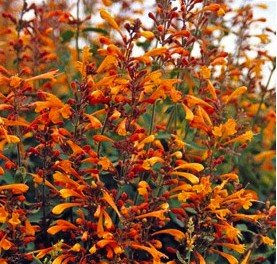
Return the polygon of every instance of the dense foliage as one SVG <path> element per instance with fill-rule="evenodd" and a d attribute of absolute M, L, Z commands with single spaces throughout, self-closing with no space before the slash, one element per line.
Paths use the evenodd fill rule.
<path fill-rule="evenodd" d="M 176 1 L 158 0 L 152 5 L 143 0 L 132 1 L 48 0 L 34 5 L 30 1 L 0 0 L 0 112 L 0 263 L 62 263 L 143 263 L 191 264 L 218 263 L 274 263 L 275 257 L 274 233 L 275 223 L 275 89 L 270 81 L 275 69 L 275 59 L 266 47 L 276 32 L 264 26 L 265 18 L 253 17 L 253 10 L 266 8 L 264 5 L 245 5 L 235 9 L 230 1 L 184 0 Z M 225 40 L 233 42 L 233 52 L 226 52 L 223 44 Z M 264 68 L 270 73 L 266 78 Z"/>

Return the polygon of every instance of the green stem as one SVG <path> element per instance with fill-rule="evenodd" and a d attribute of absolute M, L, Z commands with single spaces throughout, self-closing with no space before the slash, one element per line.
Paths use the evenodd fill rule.
<path fill-rule="evenodd" d="M 149 135 L 151 135 L 153 131 L 154 121 L 155 115 L 156 101 L 155 101 L 152 107 L 151 120 L 149 132 Z"/>
<path fill-rule="evenodd" d="M 99 134 L 103 135 L 104 134 L 108 119 L 109 115 L 108 113 L 105 118 L 103 126 L 101 130 L 101 133 Z M 101 146 L 101 142 L 99 142 L 97 150 L 97 156 L 99 157 Z"/>

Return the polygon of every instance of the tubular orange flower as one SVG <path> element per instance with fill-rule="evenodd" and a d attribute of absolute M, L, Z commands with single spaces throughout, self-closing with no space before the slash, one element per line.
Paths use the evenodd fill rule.
<path fill-rule="evenodd" d="M 0 186 L 0 191 L 5 190 L 9 190 L 9 189 L 13 191 L 14 192 L 19 193 L 23 193 L 27 191 L 28 191 L 29 187 L 25 184 L 10 184 L 6 185 Z"/>
<path fill-rule="evenodd" d="M 239 263 L 237 259 L 231 255 L 214 249 L 212 249 L 213 252 L 218 254 L 225 258 L 226 259 L 227 259 L 230 264 L 237 264 Z"/>
<path fill-rule="evenodd" d="M 186 119 L 189 120 L 193 120 L 194 116 L 193 112 L 183 103 L 181 103 L 182 106 L 186 114 Z"/>
<path fill-rule="evenodd" d="M 225 100 L 226 105 L 230 100 L 231 100 L 235 98 L 236 98 L 241 95 L 247 91 L 247 87 L 246 86 L 242 86 L 238 88 L 229 95 Z"/>
<path fill-rule="evenodd" d="M 142 36 L 148 40 L 152 40 L 154 37 L 155 36 L 153 32 L 149 31 L 141 31 L 143 32 L 139 32 L 138 35 L 138 36 Z"/>
<path fill-rule="evenodd" d="M 213 107 L 209 104 L 203 100 L 194 96 L 190 95 L 186 95 L 185 97 L 187 101 L 189 107 L 190 106 L 201 105 L 201 106 L 211 109 L 213 109 Z"/>
<path fill-rule="evenodd" d="M 212 132 L 215 137 L 219 137 L 222 140 L 229 136 L 233 135 L 237 132 L 236 129 L 236 125 L 237 125 L 235 120 L 231 118 L 229 118 L 225 124 L 219 124 L 221 125 L 217 127 L 217 126 L 213 128 Z"/>
<path fill-rule="evenodd" d="M 57 205 L 52 209 L 52 213 L 58 215 L 62 213 L 63 213 L 63 211 L 69 208 L 73 207 L 82 206 L 82 203 L 65 203 Z"/>
<path fill-rule="evenodd" d="M 247 141 L 251 141 L 254 135 L 252 131 L 250 130 L 246 132 L 245 133 L 230 140 L 224 143 L 223 145 L 226 145 L 231 143 L 238 142 L 243 143 Z"/>
<path fill-rule="evenodd" d="M 183 177 L 185 178 L 193 184 L 195 184 L 199 183 L 199 178 L 196 176 L 190 173 L 183 172 L 177 171 L 173 172 L 171 172 L 170 175 L 174 175 Z"/>
<path fill-rule="evenodd" d="M 201 66 L 200 69 L 200 75 L 205 79 L 209 79 L 211 75 L 211 70 L 206 66 Z"/>
<path fill-rule="evenodd" d="M 268 245 L 272 247 L 274 246 L 274 240 L 269 238 L 270 237 L 261 235 L 262 241 L 263 243 Z"/>
<path fill-rule="evenodd" d="M 67 142 L 67 143 L 71 148 L 73 152 L 71 155 L 72 157 L 77 155 L 80 154 L 84 153 L 84 150 L 79 146 L 72 141 L 70 140 L 65 141 Z"/>
<path fill-rule="evenodd" d="M 4 205 L 3 207 L 2 205 L 0 208 L 0 223 L 5 223 L 7 218 L 9 214 L 5 209 Z"/>
<path fill-rule="evenodd" d="M 207 80 L 207 89 L 210 93 L 211 94 L 213 99 L 217 99 L 217 97 L 216 93 L 215 88 L 210 80 Z"/>
<path fill-rule="evenodd" d="M 114 19 L 110 14 L 109 12 L 103 9 L 100 10 L 100 15 L 102 19 L 103 19 L 112 27 L 119 32 L 121 32 L 121 31 L 118 25 Z"/>
<path fill-rule="evenodd" d="M 77 230 L 78 228 L 73 224 L 65 220 L 61 220 L 61 219 L 56 221 L 56 225 L 52 226 L 53 227 L 48 228 L 47 232 L 51 235 L 55 235 L 57 233 L 61 231 L 65 231 L 69 229 L 72 229 Z"/>
<path fill-rule="evenodd" d="M 153 166 L 158 162 L 162 163 L 165 161 L 160 157 L 153 157 L 148 159 L 147 159 L 143 161 L 143 163 L 142 167 L 146 170 L 150 170 L 152 166 Z"/>
<path fill-rule="evenodd" d="M 137 188 L 139 195 L 142 195 L 144 199 L 145 203 L 148 199 L 148 193 L 151 189 L 149 185 L 146 181 L 140 181 L 138 185 L 138 188 Z"/>
<path fill-rule="evenodd" d="M 243 254 L 245 250 L 245 245 L 243 244 L 237 244 L 239 245 L 228 243 L 216 243 L 213 245 L 220 245 L 226 247 L 227 247 L 236 251 L 241 254 Z"/>
<path fill-rule="evenodd" d="M 148 247 L 138 244 L 135 242 L 131 242 L 130 245 L 132 248 L 137 249 L 143 250 L 148 252 L 153 258 L 153 264 L 161 264 L 161 258 L 169 258 L 166 255 L 157 250 L 149 243 L 150 247 Z"/>
<path fill-rule="evenodd" d="M 0 243 L 0 251 L 1 253 L 1 249 L 8 250 L 13 246 L 13 243 L 6 239 L 7 234 L 6 234 L 1 238 Z"/>
<path fill-rule="evenodd" d="M 249 261 L 252 250 L 248 250 L 248 251 L 245 257 L 242 261 L 241 264 L 246 264 L 251 263 Z"/>
<path fill-rule="evenodd" d="M 166 218 L 164 214 L 169 211 L 166 209 L 162 209 L 164 210 L 159 210 L 143 214 L 135 217 L 135 219 L 138 219 L 150 217 L 159 218 L 161 220 L 165 220 Z"/>
<path fill-rule="evenodd" d="M 197 171 L 198 172 L 203 170 L 204 168 L 204 166 L 202 164 L 198 163 L 185 163 L 183 164 L 182 164 L 174 168 L 174 170 L 182 169 L 189 170 Z"/>
<path fill-rule="evenodd" d="M 94 141 L 99 142 L 107 141 L 108 142 L 112 142 L 112 143 L 115 141 L 110 138 L 106 136 L 102 135 L 96 135 L 94 136 L 93 137 Z"/>
<path fill-rule="evenodd" d="M 159 234 L 167 234 L 173 236 L 177 241 L 181 241 L 185 239 L 186 238 L 186 234 L 181 231 L 177 229 L 165 229 L 152 233 L 152 236 Z"/>
<path fill-rule="evenodd" d="M 119 124 L 116 130 L 117 133 L 121 136 L 125 136 L 127 135 L 126 126 L 127 118 L 124 118 Z"/>
<path fill-rule="evenodd" d="M 87 126 L 86 129 L 91 129 L 89 128 L 97 129 L 102 128 L 102 123 L 95 117 L 93 115 L 84 113 L 84 115 L 88 118 L 90 122 Z"/>
<path fill-rule="evenodd" d="M 103 199 L 112 207 L 119 217 L 120 218 L 122 217 L 113 199 L 106 190 L 104 190 L 102 191 L 103 195 Z"/>
<path fill-rule="evenodd" d="M 145 53 L 144 56 L 150 56 L 148 57 L 153 56 L 159 56 L 164 54 L 167 50 L 167 48 L 165 47 L 158 47 L 160 48 L 155 48 Z"/>
<path fill-rule="evenodd" d="M 97 73 L 99 73 L 103 71 L 108 69 L 109 68 L 117 66 L 117 62 L 118 64 L 116 57 L 112 55 L 109 55 L 105 57 L 105 58 L 100 65 L 97 70 Z"/>
<path fill-rule="evenodd" d="M 21 221 L 19 219 L 19 215 L 20 217 L 19 213 L 15 212 L 12 212 L 12 216 L 11 220 L 10 218 L 8 222 L 14 227 L 12 228 L 16 228 L 17 225 L 21 224 Z"/>

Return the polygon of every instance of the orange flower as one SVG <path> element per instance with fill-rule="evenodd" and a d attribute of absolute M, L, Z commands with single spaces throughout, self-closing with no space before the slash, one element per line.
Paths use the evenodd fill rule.
<path fill-rule="evenodd" d="M 150 170 L 152 166 L 153 166 L 158 162 L 162 163 L 165 161 L 160 157 L 153 157 L 148 159 L 147 159 L 143 161 L 143 163 L 142 167 L 146 170 Z"/>
<path fill-rule="evenodd" d="M 245 133 L 230 140 L 224 143 L 223 145 L 226 145 L 231 143 L 238 142 L 243 143 L 247 141 L 251 141 L 254 135 L 252 131 L 250 130 L 246 132 Z"/>
<path fill-rule="evenodd" d="M 250 250 L 249 249 L 245 257 L 242 261 L 241 264 L 246 264 L 250 263 L 249 260 L 250 256 L 252 251 Z"/>
<path fill-rule="evenodd" d="M 183 172 L 177 171 L 173 172 L 171 172 L 170 175 L 174 175 L 186 178 L 189 181 L 193 184 L 195 184 L 199 183 L 199 178 L 196 176 L 190 173 Z"/>
<path fill-rule="evenodd" d="M 84 115 L 88 118 L 90 123 L 86 126 L 86 129 L 91 129 L 89 128 L 97 129 L 102 128 L 102 123 L 95 117 L 93 115 L 84 113 Z"/>
<path fill-rule="evenodd" d="M 138 185 L 138 190 L 137 188 L 139 195 L 142 195 L 144 199 L 145 203 L 148 199 L 148 192 L 152 190 L 151 189 L 149 185 L 146 181 L 140 181 Z"/>
<path fill-rule="evenodd" d="M 72 141 L 70 140 L 65 141 L 67 142 L 67 143 L 71 148 L 73 152 L 71 155 L 72 157 L 77 155 L 79 154 L 83 154 L 84 152 L 84 150 L 79 146 Z"/>
<path fill-rule="evenodd" d="M 139 219 L 143 218 L 152 217 L 157 218 L 161 220 L 165 220 L 166 218 L 164 214 L 169 211 L 166 209 L 161 209 L 163 210 L 159 210 L 143 214 L 135 217 L 135 219 Z"/>
<path fill-rule="evenodd" d="M 234 91 L 224 100 L 226 104 L 231 100 L 235 98 L 236 98 L 241 95 L 247 91 L 247 87 L 243 86 L 242 86 L 238 88 Z"/>
<path fill-rule="evenodd" d="M 239 245 L 228 243 L 214 243 L 214 245 L 218 245 L 226 247 L 234 250 L 241 254 L 243 254 L 245 250 L 245 245 L 243 244 L 237 244 Z"/>
<path fill-rule="evenodd" d="M 78 228 L 76 226 L 69 222 L 65 220 L 61 220 L 61 219 L 56 221 L 56 225 L 52 226 L 53 227 L 48 228 L 47 232 L 51 235 L 55 235 L 57 233 L 61 231 L 65 232 L 66 230 L 71 229 L 77 230 Z"/>
<path fill-rule="evenodd" d="M 186 114 L 186 119 L 189 120 L 193 120 L 194 116 L 193 112 L 188 108 L 190 107 L 188 107 L 183 103 L 181 103 L 182 106 Z"/>
<path fill-rule="evenodd" d="M 173 236 L 177 241 L 181 241 L 185 239 L 186 238 L 186 234 L 181 231 L 177 229 L 164 229 L 153 233 L 152 236 L 159 234 L 167 234 Z"/>
<path fill-rule="evenodd" d="M 237 125 L 235 120 L 231 118 L 229 118 L 225 124 L 220 124 L 220 126 L 216 127 L 214 127 L 212 131 L 213 135 L 217 138 L 221 138 L 219 139 L 222 140 L 229 136 L 233 135 L 237 132 L 236 129 L 236 125 Z"/>
<path fill-rule="evenodd" d="M 158 47 L 160 48 L 155 48 L 145 53 L 144 56 L 150 56 L 148 57 L 153 56 L 159 56 L 167 52 L 167 48 L 165 47 Z"/>
<path fill-rule="evenodd" d="M 182 164 L 174 168 L 174 170 L 182 169 L 196 171 L 198 172 L 203 170 L 204 168 L 204 166 L 202 164 L 198 163 L 186 163 Z"/>
<path fill-rule="evenodd" d="M 148 243 L 150 247 L 147 247 L 139 244 L 135 242 L 131 242 L 130 245 L 132 248 L 147 251 L 153 258 L 153 264 L 161 264 L 161 258 L 169 258 L 166 255 L 157 250 L 156 249 L 154 246 L 149 243 Z"/>
<path fill-rule="evenodd" d="M 119 217 L 121 219 L 122 216 L 121 215 L 113 199 L 110 195 L 106 190 L 101 191 L 103 192 L 103 199 L 112 207 Z"/>
<path fill-rule="evenodd" d="M 5 190 L 9 190 L 9 189 L 13 191 L 15 193 L 22 193 L 26 192 L 29 188 L 26 184 L 9 184 L 1 186 L 0 187 L 0 191 Z"/>
<path fill-rule="evenodd" d="M 200 69 L 200 75 L 205 79 L 209 79 L 211 75 L 211 70 L 206 66 L 201 66 Z"/>
<path fill-rule="evenodd" d="M 117 129 L 116 130 L 117 133 L 121 136 L 125 136 L 127 135 L 126 126 L 127 118 L 124 118 L 118 125 Z"/>
<path fill-rule="evenodd" d="M 13 246 L 13 242 L 12 244 L 9 240 L 6 239 L 7 234 L 6 234 L 1 238 L 0 243 L 0 253 L 1 255 L 1 251 L 2 249 L 6 250 L 8 250 Z"/>
<path fill-rule="evenodd" d="M 112 142 L 112 143 L 115 141 L 110 138 L 106 136 L 102 135 L 96 135 L 94 136 L 93 137 L 94 141 L 99 142 L 107 141 L 108 142 Z"/>
<path fill-rule="evenodd" d="M 12 228 L 16 228 L 17 225 L 21 224 L 21 221 L 17 218 L 19 218 L 20 214 L 16 212 L 12 212 L 12 217 L 8 222 L 14 227 Z"/>
<path fill-rule="evenodd" d="M 63 211 L 69 208 L 78 206 L 82 206 L 82 203 L 65 203 L 57 205 L 52 209 L 52 213 L 58 215 L 62 213 L 63 213 Z"/>
<path fill-rule="evenodd" d="M 220 255 L 226 259 L 227 259 L 230 264 L 237 264 L 239 263 L 237 259 L 231 255 L 214 249 L 210 249 L 215 253 L 216 253 Z"/>
<path fill-rule="evenodd" d="M 262 241 L 263 243 L 268 245 L 272 247 L 274 246 L 274 240 L 269 238 L 270 237 L 261 235 Z"/>
<path fill-rule="evenodd" d="M 4 205 L 3 207 L 2 205 L 0 208 L 0 223 L 5 223 L 7 218 L 9 214 L 5 209 Z"/>
<path fill-rule="evenodd" d="M 121 33 L 121 31 L 118 25 L 114 19 L 110 14 L 109 12 L 103 9 L 100 10 L 100 15 L 102 19 L 103 19 L 112 27 L 116 30 Z"/>

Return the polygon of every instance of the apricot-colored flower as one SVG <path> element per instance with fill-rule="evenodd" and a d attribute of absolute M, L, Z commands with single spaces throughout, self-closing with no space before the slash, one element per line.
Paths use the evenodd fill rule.
<path fill-rule="evenodd" d="M 243 244 L 239 244 L 223 243 L 214 243 L 214 245 L 217 245 L 226 247 L 234 250 L 241 254 L 243 254 L 245 250 L 245 245 Z"/>
<path fill-rule="evenodd" d="M 52 213 L 58 215 L 62 213 L 63 213 L 63 211 L 69 208 L 74 207 L 80 206 L 83 204 L 81 203 L 62 203 L 64 204 L 59 204 L 55 206 L 52 210 Z"/>
<path fill-rule="evenodd" d="M 10 218 L 8 222 L 14 227 L 12 228 L 16 228 L 17 225 L 21 224 L 21 222 L 19 218 L 20 214 L 16 212 L 12 212 L 12 216 L 11 220 Z"/>
<path fill-rule="evenodd" d="M 247 87 L 243 86 L 242 86 L 238 88 L 229 95 L 225 100 L 225 102 L 226 104 L 233 99 L 236 98 L 241 95 L 247 91 Z"/>
<path fill-rule="evenodd" d="M 194 115 L 190 108 L 183 103 L 181 103 L 182 106 L 186 114 L 186 119 L 189 120 L 193 120 L 194 116 Z"/>
<path fill-rule="evenodd" d="M 199 183 L 199 178 L 193 174 L 179 171 L 173 171 L 175 172 L 170 172 L 170 175 L 174 175 L 186 178 L 189 181 L 193 184 L 195 184 Z"/>
<path fill-rule="evenodd" d="M 6 238 L 7 234 L 6 234 L 1 238 L 0 243 L 0 254 L 2 249 L 7 250 L 9 250 L 13 245 L 14 244 L 7 239 Z"/>
<path fill-rule="evenodd" d="M 269 238 L 270 237 L 261 235 L 262 241 L 263 243 L 268 245 L 272 247 L 274 246 L 274 240 Z"/>
<path fill-rule="evenodd" d="M 5 209 L 4 205 L 3 207 L 2 205 L 0 208 L 0 223 L 5 223 L 7 218 L 9 214 Z"/>
<path fill-rule="evenodd" d="M 102 19 L 103 19 L 112 27 L 119 32 L 121 32 L 121 31 L 118 25 L 114 19 L 109 12 L 103 9 L 100 10 L 100 15 Z"/>
<path fill-rule="evenodd" d="M 251 141 L 254 135 L 252 131 L 250 130 L 246 132 L 245 133 L 230 140 L 224 143 L 223 145 L 225 145 L 236 142 L 243 143 L 249 141 Z"/>
<path fill-rule="evenodd" d="M 200 69 L 200 75 L 205 79 L 209 79 L 211 75 L 211 70 L 206 66 L 201 66 Z"/>
<path fill-rule="evenodd" d="M 166 218 L 164 214 L 169 211 L 166 209 L 161 209 L 163 210 L 159 210 L 143 214 L 136 216 L 135 219 L 140 219 L 144 218 L 151 217 L 157 218 L 161 220 L 165 220 Z"/>
<path fill-rule="evenodd" d="M 238 260 L 233 256 L 229 254 L 222 252 L 218 250 L 212 249 L 213 252 L 218 254 L 225 258 L 226 259 L 227 259 L 230 264 L 239 264 Z"/>
<path fill-rule="evenodd" d="M 140 181 L 138 185 L 138 188 L 137 188 L 139 195 L 142 195 L 144 199 L 145 203 L 148 199 L 148 194 L 151 189 L 149 185 L 146 181 Z"/>
<path fill-rule="evenodd" d="M 114 201 L 114 200 L 106 190 L 101 191 L 103 192 L 103 199 L 112 207 L 119 217 L 120 218 L 122 217 Z"/>
<path fill-rule="evenodd" d="M 69 222 L 65 220 L 64 220 L 61 219 L 56 221 L 56 225 L 52 226 L 53 227 L 48 228 L 47 232 L 52 235 L 56 235 L 55 234 L 61 231 L 67 231 L 65 230 L 72 229 L 77 230 L 78 228 L 76 226 Z"/>
<path fill-rule="evenodd" d="M 196 171 L 198 172 L 203 170 L 204 168 L 204 166 L 202 164 L 198 163 L 184 163 L 174 168 L 174 170 L 182 169 Z"/>
<path fill-rule="evenodd" d="M 159 234 L 167 234 L 173 236 L 177 241 L 181 241 L 185 239 L 186 238 L 186 234 L 181 231 L 177 229 L 162 229 L 164 230 L 157 231 L 153 233 L 152 232 L 152 236 Z"/>
<path fill-rule="evenodd" d="M 149 243 L 148 243 L 150 247 L 144 246 L 139 244 L 135 242 L 131 242 L 133 243 L 130 243 L 130 246 L 135 249 L 143 250 L 149 253 L 153 258 L 153 264 L 161 264 L 161 258 L 168 258 L 167 256 L 159 251 L 153 246 Z"/>
<path fill-rule="evenodd" d="M 237 132 L 236 128 L 236 124 L 237 125 L 235 120 L 231 118 L 229 118 L 225 124 L 220 124 L 219 126 L 215 126 L 212 131 L 213 135 L 216 137 L 221 139 L 222 140 L 229 136 L 233 135 Z"/>
<path fill-rule="evenodd" d="M 126 126 L 127 118 L 124 118 L 118 125 L 117 129 L 116 130 L 117 133 L 121 136 L 125 136 L 127 135 Z"/>
<path fill-rule="evenodd" d="M 6 184 L 8 185 L 4 185 L 0 186 L 0 191 L 5 190 L 11 190 L 15 193 L 22 193 L 26 192 L 29 188 L 26 184 Z"/>
<path fill-rule="evenodd" d="M 154 166 L 157 162 L 164 163 L 164 160 L 160 157 L 153 157 L 148 159 L 147 159 L 143 161 L 143 163 L 142 167 L 146 170 L 150 170 L 152 166 Z"/>

